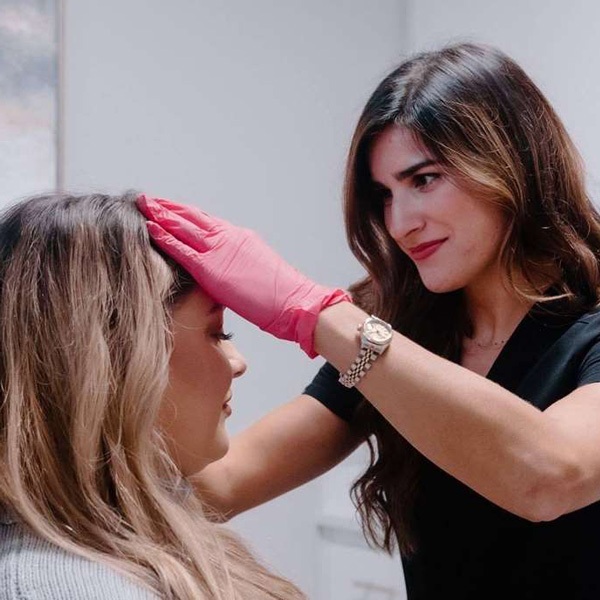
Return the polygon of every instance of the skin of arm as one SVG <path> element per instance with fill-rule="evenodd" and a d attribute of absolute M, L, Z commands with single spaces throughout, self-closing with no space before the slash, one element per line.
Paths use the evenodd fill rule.
<path fill-rule="evenodd" d="M 268 501 L 309 481 L 324 473 L 347 457 L 362 442 L 348 424 L 315 399 L 307 395 L 302 395 L 276 409 L 232 439 L 229 451 L 222 459 L 209 465 L 190 480 L 195 489 L 205 500 L 209 506 L 217 511 L 219 520 L 225 521 L 244 511 Z"/>
<path fill-rule="evenodd" d="M 396 332 L 389 348 L 376 362 L 357 387 L 400 434 L 435 464 L 497 505 L 530 521 L 549 521 L 600 499 L 600 383 L 582 386 L 543 412 L 490 380 L 428 351 Z M 357 327 L 368 315 L 351 303 L 343 303 L 324 310 L 320 315 L 315 334 L 316 350 L 342 372 L 348 369 L 358 351 Z"/>

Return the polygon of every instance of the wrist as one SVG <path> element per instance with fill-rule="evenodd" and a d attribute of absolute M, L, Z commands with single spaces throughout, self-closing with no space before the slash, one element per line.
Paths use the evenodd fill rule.
<path fill-rule="evenodd" d="M 315 328 L 314 341 L 315 351 L 337 367 L 350 364 L 354 358 L 360 346 L 360 341 L 357 335 L 357 325 L 363 322 L 369 315 L 355 305 L 347 302 L 326 308 L 319 314 Z"/>
<path fill-rule="evenodd" d="M 311 359 L 320 354 L 316 347 L 315 337 L 319 319 L 323 312 L 333 309 L 337 306 L 348 305 L 352 305 L 352 298 L 345 290 L 339 289 L 328 290 L 328 293 L 322 296 L 318 303 L 305 312 L 302 318 L 298 320 L 296 338 L 301 347 Z"/>
<path fill-rule="evenodd" d="M 347 388 L 351 388 L 357 385 L 367 373 L 379 357 L 385 353 L 392 341 L 393 332 L 392 325 L 373 315 L 372 315 L 357 327 L 360 338 L 360 350 L 352 363 L 346 371 L 340 373 L 339 382 Z"/>

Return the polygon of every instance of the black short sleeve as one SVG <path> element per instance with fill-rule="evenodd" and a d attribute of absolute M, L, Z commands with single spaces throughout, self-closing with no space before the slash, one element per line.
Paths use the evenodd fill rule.
<path fill-rule="evenodd" d="M 600 383 L 600 341 L 598 341 L 592 345 L 586 354 L 580 366 L 578 376 L 577 384 L 580 386 L 591 383 Z"/>
<path fill-rule="evenodd" d="M 325 363 L 317 373 L 311 383 L 305 388 L 304 393 L 313 397 L 319 401 L 339 417 L 348 422 L 352 420 L 356 409 L 363 397 L 357 389 L 353 388 L 349 389 L 338 382 L 339 372 L 329 363 Z"/>

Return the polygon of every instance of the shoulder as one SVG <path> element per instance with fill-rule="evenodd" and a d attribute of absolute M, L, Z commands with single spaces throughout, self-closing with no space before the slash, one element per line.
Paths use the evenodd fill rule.
<path fill-rule="evenodd" d="M 563 325 L 559 317 L 555 320 L 551 318 L 546 318 L 542 320 L 543 325 L 550 329 L 555 329 L 562 330 L 562 335 L 558 338 L 559 346 L 568 346 L 572 348 L 584 350 L 589 348 L 597 343 L 600 339 L 600 306 L 594 308 L 583 314 L 571 319 L 567 318 L 567 323 Z"/>
<path fill-rule="evenodd" d="M 600 306 L 587 312 L 576 319 L 566 332 L 565 339 L 573 348 L 587 351 L 598 346 L 600 339 Z"/>
<path fill-rule="evenodd" d="M 588 324 L 600 328 L 600 304 L 594 308 L 580 316 L 576 323 L 584 324 Z"/>
<path fill-rule="evenodd" d="M 504 374 L 514 385 L 510 388 L 518 395 L 543 410 L 558 400 L 566 396 L 577 388 L 587 384 L 600 382 L 600 309 L 594 308 L 583 314 L 573 315 L 556 311 L 548 312 L 541 310 L 532 311 L 519 327 L 512 341 L 510 360 L 503 363 Z"/>
<path fill-rule="evenodd" d="M 68 552 L 32 533 L 21 523 L 5 518 L 0 523 L 0 600 L 107 600 L 156 600 L 156 596 L 106 565 Z"/>

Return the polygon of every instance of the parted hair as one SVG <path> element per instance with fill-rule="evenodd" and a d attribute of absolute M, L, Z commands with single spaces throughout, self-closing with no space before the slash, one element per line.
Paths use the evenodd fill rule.
<path fill-rule="evenodd" d="M 168 380 L 168 365 L 172 346 L 171 309 L 193 285 L 192 278 L 152 248 L 143 217 L 135 206 L 136 194 L 128 193 L 121 196 L 56 194 L 34 197 L 10 207 L 0 218 L 0 503 L 37 534 L 64 549 L 110 565 L 165 598 L 187 600 L 207 598 L 213 600 L 290 599 L 305 598 L 296 587 L 263 567 L 230 531 L 208 520 L 206 508 L 180 475 L 157 428 L 157 414 Z"/>
<path fill-rule="evenodd" d="M 463 337 L 472 335 L 472 327 L 462 290 L 439 294 L 426 290 L 413 263 L 399 248 L 385 228 L 382 207 L 370 176 L 369 155 L 373 142 L 387 127 L 400 126 L 412 133 L 416 142 L 465 190 L 475 198 L 502 208 L 507 226 L 498 257 L 509 288 L 520 299 L 545 305 L 560 298 L 562 310 L 576 314 L 597 305 L 600 285 L 600 219 L 586 191 L 581 159 L 560 119 L 536 85 L 514 61 L 496 48 L 465 42 L 413 56 L 398 66 L 381 82 L 368 101 L 356 127 L 348 156 L 345 185 L 345 220 L 350 249 L 367 270 L 367 277 L 351 288 L 357 303 L 392 323 L 396 329 L 440 356 L 459 361 Z M 419 545 L 413 522 L 413 507 L 419 491 L 419 475 L 423 458 L 366 402 L 356 420 L 366 436 L 373 436 L 371 464 L 352 490 L 361 513 L 366 534 L 376 544 L 391 551 L 397 541 L 402 552 L 409 555 Z"/>

